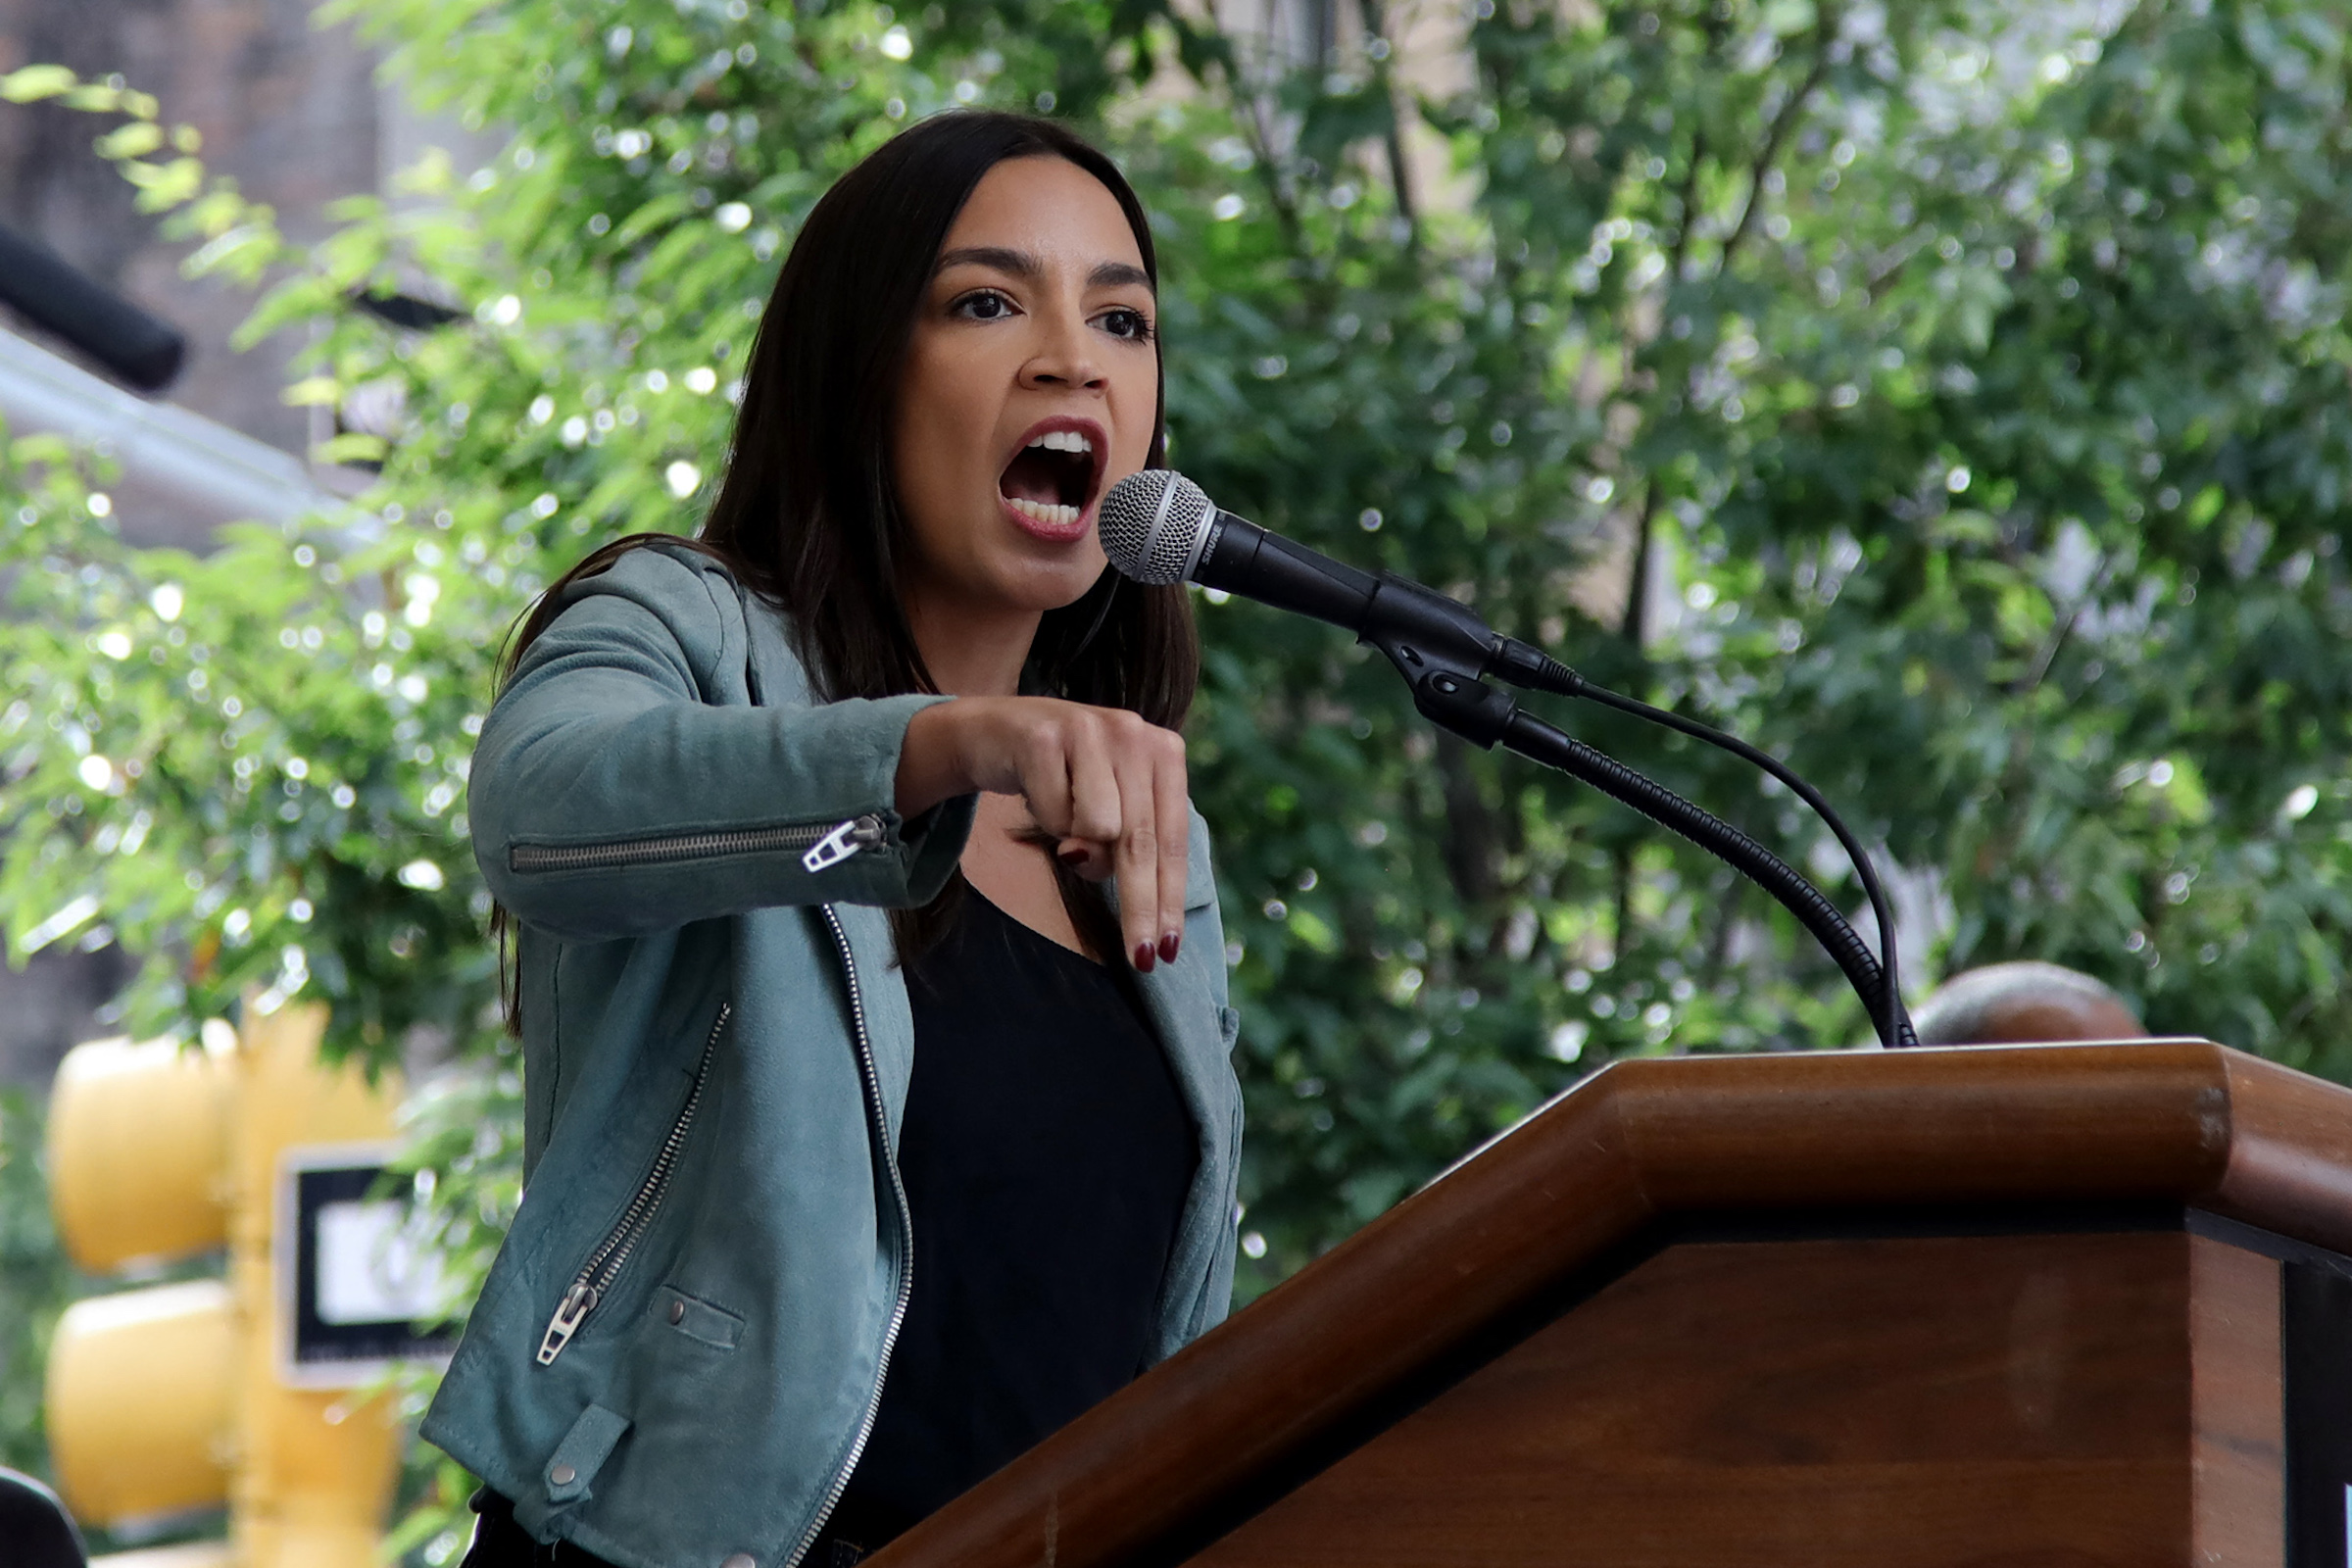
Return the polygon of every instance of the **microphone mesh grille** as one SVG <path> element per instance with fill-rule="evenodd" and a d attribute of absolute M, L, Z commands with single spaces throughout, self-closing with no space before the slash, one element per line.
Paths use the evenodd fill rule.
<path fill-rule="evenodd" d="M 1099 512 L 1098 536 L 1110 564 L 1130 578 L 1150 586 L 1183 581 L 1214 508 L 1198 485 L 1169 469 L 1144 469 L 1116 482 L 1106 494 Z"/>

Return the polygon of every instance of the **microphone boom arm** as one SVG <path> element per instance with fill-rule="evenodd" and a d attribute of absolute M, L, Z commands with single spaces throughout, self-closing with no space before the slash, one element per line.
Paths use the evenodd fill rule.
<path fill-rule="evenodd" d="M 1097 529 L 1118 570 L 1146 584 L 1191 581 L 1336 624 L 1383 651 L 1405 679 L 1422 715 L 1485 749 L 1499 744 L 1589 783 L 1719 857 L 1762 886 L 1800 919 L 1839 964 L 1863 1000 L 1875 1031 L 1887 1047 L 1918 1043 L 1898 992 L 1896 940 L 1890 906 L 1867 854 L 1822 796 L 1775 758 L 1694 719 L 1603 690 L 1532 644 L 1496 634 L 1464 605 L 1393 571 L 1373 574 L 1322 555 L 1214 506 L 1198 485 L 1166 469 L 1150 469 L 1124 477 L 1105 495 Z M 1483 683 L 1491 675 L 1521 689 L 1594 701 L 1727 749 L 1781 781 L 1824 820 L 1851 859 L 1879 926 L 1880 955 L 1873 956 L 1846 920 L 1807 880 L 1740 830 L 1567 734 L 1520 712 L 1514 698 Z"/>
<path fill-rule="evenodd" d="M 1520 710 L 1515 698 L 1480 679 L 1488 661 L 1453 638 L 1411 640 L 1398 622 L 1408 620 L 1432 630 L 1460 630 L 1454 616 L 1423 614 L 1407 616 L 1367 616 L 1363 640 L 1380 649 L 1404 678 L 1422 716 L 1485 750 L 1498 743 L 1518 755 L 1567 773 L 1684 837 L 1749 878 L 1794 915 L 1839 967 L 1862 1003 L 1881 1043 L 1889 1048 L 1916 1043 L 1898 1000 L 1890 999 L 1884 967 L 1841 913 L 1807 879 L 1742 831 L 1567 733 Z M 1477 625 L 1466 610 L 1404 579 L 1392 579 L 1418 593 L 1390 596 L 1391 579 L 1384 573 L 1375 609 L 1384 601 L 1427 607 L 1432 599 Z M 1441 639 L 1454 647 L 1430 646 Z"/>

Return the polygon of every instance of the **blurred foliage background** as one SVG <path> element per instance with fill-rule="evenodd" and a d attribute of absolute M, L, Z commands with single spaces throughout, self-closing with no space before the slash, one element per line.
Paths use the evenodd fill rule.
<path fill-rule="evenodd" d="M 97 460 L 37 440 L 10 448 L 0 516 L 11 613 L 0 625 L 0 913 L 14 954 L 104 931 L 143 956 L 123 1027 L 149 1034 L 302 994 L 334 1004 L 333 1048 L 389 1061 L 422 1030 L 460 1064 L 416 1106 L 416 1161 L 461 1260 L 485 1261 L 516 1198 L 514 1059 L 489 1018 L 494 977 L 464 817 L 466 761 L 504 632 L 537 588 L 604 539 L 698 523 L 757 313 L 801 217 L 833 177 L 910 119 L 975 102 L 1065 116 L 1116 150 L 1152 208 L 1161 250 L 1173 459 L 1224 504 L 1342 558 L 1426 579 L 1607 683 L 1701 715 L 1787 755 L 1882 849 L 1903 906 L 1914 1001 L 1938 972 L 2008 957 L 2051 957 L 2114 983 L 2159 1031 L 2203 1034 L 2342 1079 L 2352 841 L 2342 510 L 2352 479 L 2343 304 L 2352 212 L 2344 22 L 2320 0 L 1852 3 L 1799 0 L 1323 5 L 1313 47 L 1161 1 L 336 0 L 421 99 L 511 136 L 489 168 L 410 170 L 394 198 L 354 197 L 332 241 L 303 250 L 204 168 L 151 99 L 34 69 L 0 80 L 0 95 L 76 103 L 151 208 L 204 242 L 190 265 L 259 296 L 249 332 L 312 334 L 297 402 L 398 404 L 394 433 L 338 435 L 325 456 L 381 469 L 353 511 L 301 529 L 234 532 L 208 558 L 125 549 L 109 528 Z M 1250 1115 L 1242 1294 L 1255 1295 L 1584 1073 L 1624 1054 L 1849 1045 L 1868 1030 L 1830 963 L 1729 874 L 1574 785 L 1431 735 L 1388 669 L 1320 625 L 1205 599 L 1206 684 L 1190 728 L 1197 799 L 1216 831 Z M 1856 908 L 1859 890 L 1818 824 L 1722 756 L 1557 703 L 1548 716 L 1745 825 Z M 53 1298 L 21 1160 L 0 1167 L 6 1299 Z M 463 1479 L 420 1459 L 401 1549 L 445 1562 Z M 0 1453 L 28 1454 L 32 1326 L 9 1329 Z M 394 290 L 458 307 L 456 323 L 404 331 L 352 305 Z"/>

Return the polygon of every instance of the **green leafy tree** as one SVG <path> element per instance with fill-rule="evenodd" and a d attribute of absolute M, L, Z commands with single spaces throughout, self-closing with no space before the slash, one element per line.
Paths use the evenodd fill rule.
<path fill-rule="evenodd" d="M 2047 13 L 2002 6 L 1508 6 L 1471 26 L 1472 86 L 1420 112 L 1446 135 L 1468 202 L 1450 220 L 1413 222 L 1408 191 L 1379 189 L 1388 66 L 1254 80 L 1256 102 L 1221 159 L 1248 211 L 1186 254 L 1213 287 L 1178 360 L 1179 456 L 1218 492 L 1308 542 L 1448 587 L 1604 680 L 1711 718 L 1787 754 L 1900 864 L 1933 874 L 1958 916 L 1939 952 L 1913 955 L 1913 977 L 1994 958 L 2045 956 L 2100 973 L 2166 1030 L 2201 1032 L 2340 1077 L 2343 696 L 2324 651 L 2345 610 L 2335 513 L 2343 488 L 2341 29 L 2305 5 Z M 1211 695 L 1196 753 L 1212 819 L 1250 824 L 1224 852 L 1249 1006 L 1256 1284 L 1276 1278 L 1592 1063 L 1636 1052 L 1846 1044 L 1867 1032 L 1833 969 L 1727 874 L 1618 810 L 1521 763 L 1428 740 L 1387 672 L 1316 628 L 1242 607 L 1210 611 Z M 1574 727 L 1806 858 L 1850 907 L 1859 895 L 1818 827 L 1731 760 L 1580 711 Z M 1148 186 L 1214 188 L 1186 150 L 1221 146 L 1200 121 L 1151 144 Z"/>
<path fill-rule="evenodd" d="M 511 137 L 485 171 L 415 170 L 395 201 L 354 198 L 333 240 L 296 252 L 141 98 L 38 70 L 0 79 L 0 95 L 61 95 L 117 121 L 99 145 L 200 246 L 192 266 L 264 292 L 249 331 L 315 330 L 300 401 L 398 389 L 401 428 L 331 444 L 382 472 L 348 515 L 230 535 L 205 560 L 122 548 L 62 448 L 16 447 L 0 537 L 19 612 L 1 625 L 0 808 L 22 825 L 0 861 L 0 909 L 14 946 L 110 935 L 148 956 L 125 1009 L 143 1031 L 306 994 L 334 1004 L 333 1047 L 383 1060 L 424 1027 L 474 1067 L 419 1107 L 416 1164 L 466 1268 L 479 1270 L 514 1204 L 514 1065 L 494 1026 L 484 901 L 465 844 L 463 771 L 505 629 L 538 586 L 611 536 L 696 524 L 758 310 L 800 219 L 834 176 L 910 118 L 973 102 L 1067 115 L 1117 149 L 1150 203 L 1163 257 L 1173 459 L 1225 503 L 1331 553 L 1429 580 L 1610 684 L 1707 717 L 1785 753 L 1955 916 L 1912 979 L 1993 957 L 2052 956 L 2117 983 L 2160 1029 L 2198 1032 L 2343 1076 L 2346 682 L 2328 657 L 2352 613 L 2336 514 L 2346 492 L 2346 69 L 2340 25 L 2317 0 L 2215 0 L 2204 8 L 1713 3 L 1481 4 L 1464 13 L 1458 90 L 1415 90 L 1368 3 L 1330 57 L 1301 60 L 1151 1 L 764 4 L 656 0 L 389 0 L 347 5 L 421 99 Z M 1202 603 L 1207 670 L 1191 735 L 1197 796 L 1217 832 L 1250 1111 L 1244 1292 L 1261 1290 L 1594 1065 L 1629 1054 L 1846 1045 L 1867 1032 L 1836 970 L 1730 874 L 1574 785 L 1431 734 L 1389 670 L 1327 629 L 1241 604 Z M 1860 897 L 1817 823 L 1722 755 L 1564 706 L 1551 715 L 1778 844 L 1851 907 Z M 464 1478 L 420 1469 L 402 1548 L 448 1560 Z M 407 333 L 351 307 L 394 287 L 462 306 L 458 325 Z M 1416 186 L 1414 149 L 1436 146 L 1445 175 Z"/>
<path fill-rule="evenodd" d="M 74 1293 L 74 1271 L 64 1257 L 49 1215 L 46 1187 L 38 1159 L 43 1122 L 40 1106 L 23 1089 L 0 1090 L 0 1465 L 33 1472 L 47 1467 L 42 1438 L 42 1368 L 56 1319 Z"/>

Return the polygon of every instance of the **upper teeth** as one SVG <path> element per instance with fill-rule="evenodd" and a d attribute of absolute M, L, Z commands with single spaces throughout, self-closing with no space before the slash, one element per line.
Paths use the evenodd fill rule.
<path fill-rule="evenodd" d="M 1074 430 L 1056 430 L 1047 432 L 1033 439 L 1028 445 L 1049 450 L 1091 455 L 1093 450 L 1091 441 L 1084 433 Z"/>

